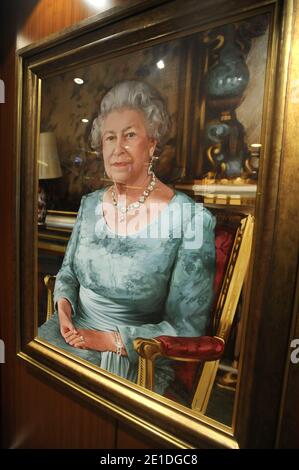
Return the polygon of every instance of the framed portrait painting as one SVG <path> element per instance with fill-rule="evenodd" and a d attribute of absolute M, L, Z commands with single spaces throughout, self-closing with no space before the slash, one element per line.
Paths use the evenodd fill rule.
<path fill-rule="evenodd" d="M 262 226 L 274 213 L 262 211 L 264 200 L 272 201 L 277 187 L 270 185 L 267 175 L 280 155 L 271 151 L 282 146 L 282 131 L 270 132 L 276 126 L 273 110 L 278 81 L 281 93 L 275 103 L 278 113 L 284 110 L 285 80 L 279 64 L 286 62 L 292 11 L 290 2 L 270 1 L 181 1 L 143 2 L 132 10 L 125 6 L 107 16 L 100 15 L 58 35 L 18 51 L 18 71 L 17 153 L 19 161 L 18 214 L 27 224 L 19 223 L 19 356 L 85 399 L 153 435 L 159 435 L 165 444 L 175 447 L 241 447 L 246 445 L 248 410 L 255 374 L 255 357 L 249 345 L 253 329 L 258 336 L 261 314 L 255 274 L 264 270 L 263 260 L 273 239 L 262 234 Z M 121 217 L 147 204 L 157 188 L 168 188 L 168 208 L 181 199 L 195 210 L 204 230 L 201 242 L 195 250 L 180 250 L 174 236 L 163 242 L 155 235 L 144 241 L 118 233 L 105 237 L 103 231 L 110 233 L 103 206 L 107 193 Z M 131 165 L 140 128 L 151 159 L 147 171 L 148 180 L 139 199 L 122 209 L 115 192 L 115 174 L 123 175 Z M 79 332 L 74 344 L 64 333 L 58 301 L 61 297 L 68 301 Z M 88 335 L 88 329 L 107 334 L 105 341 L 115 343 L 115 350 L 80 347 Z M 111 169 L 108 149 L 113 147 L 112 165 L 124 167 Z M 213 227 L 213 238 L 206 237 L 207 226 Z M 188 224 L 183 215 L 181 220 L 184 231 Z"/>

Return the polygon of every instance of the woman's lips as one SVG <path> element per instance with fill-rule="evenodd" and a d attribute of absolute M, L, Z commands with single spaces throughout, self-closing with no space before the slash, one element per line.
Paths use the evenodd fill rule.
<path fill-rule="evenodd" d="M 130 164 L 128 163 L 130 162 L 115 162 L 117 163 L 113 163 L 112 166 L 117 167 L 124 167 Z"/>

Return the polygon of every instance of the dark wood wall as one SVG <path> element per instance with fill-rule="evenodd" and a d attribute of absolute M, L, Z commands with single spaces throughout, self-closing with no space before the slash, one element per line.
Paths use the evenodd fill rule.
<path fill-rule="evenodd" d="M 14 266 L 15 248 L 14 235 L 15 199 L 14 176 L 15 172 L 14 143 L 15 83 L 15 55 L 16 49 L 46 37 L 93 15 L 101 13 L 101 8 L 96 9 L 83 0 L 12 0 L 3 0 L 0 7 L 1 41 L 0 77 L 6 84 L 6 103 L 0 105 L 0 134 L 1 156 L 0 163 L 1 247 L 0 292 L 1 326 L 0 337 L 5 341 L 6 351 L 6 364 L 1 366 L 1 440 L 3 448 L 158 448 L 158 444 L 151 441 L 145 436 L 101 411 L 90 407 L 77 398 L 67 395 L 56 385 L 35 375 L 34 371 L 27 366 L 16 357 L 14 297 L 16 293 L 14 282 Z M 105 3 L 106 9 L 136 2 L 116 0 L 111 0 Z"/>

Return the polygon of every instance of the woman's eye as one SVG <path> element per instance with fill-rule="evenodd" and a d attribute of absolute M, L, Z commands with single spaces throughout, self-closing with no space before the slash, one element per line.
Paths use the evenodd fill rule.
<path fill-rule="evenodd" d="M 136 136 L 136 133 L 132 131 L 132 132 L 127 133 L 126 136 L 128 138 L 132 138 Z"/>
<path fill-rule="evenodd" d="M 114 140 L 114 136 L 110 135 L 111 136 L 107 136 L 105 139 L 105 141 L 110 142 Z"/>

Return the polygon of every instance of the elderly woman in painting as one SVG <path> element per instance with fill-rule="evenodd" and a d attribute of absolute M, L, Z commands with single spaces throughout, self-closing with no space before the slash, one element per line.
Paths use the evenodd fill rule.
<path fill-rule="evenodd" d="M 111 186 L 83 196 L 76 223 L 60 270 L 57 276 L 54 295 L 56 310 L 55 315 L 38 329 L 40 337 L 109 371 L 136 382 L 138 357 L 133 347 L 133 340 L 138 337 L 150 338 L 161 335 L 184 336 L 198 336 L 204 333 L 207 325 L 212 298 L 215 263 L 214 232 L 214 217 L 185 194 L 174 190 L 161 182 L 155 175 L 153 169 L 156 146 L 164 142 L 171 126 L 164 101 L 155 89 L 143 82 L 135 81 L 126 81 L 116 84 L 102 99 L 99 115 L 94 122 L 92 133 L 92 141 L 102 148 L 105 170 L 112 182 Z M 155 375 L 155 391 L 162 394 L 175 376 L 169 360 L 157 360 Z"/>

